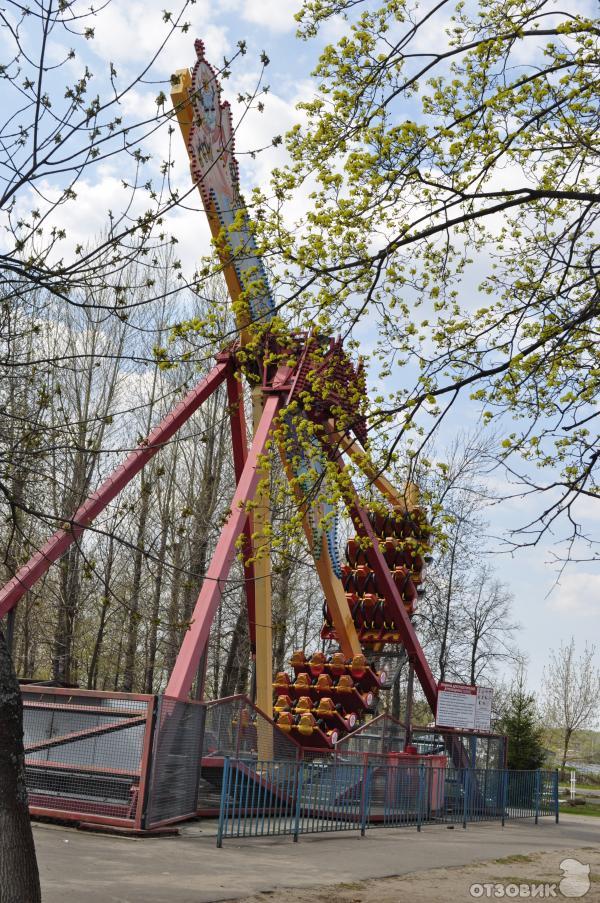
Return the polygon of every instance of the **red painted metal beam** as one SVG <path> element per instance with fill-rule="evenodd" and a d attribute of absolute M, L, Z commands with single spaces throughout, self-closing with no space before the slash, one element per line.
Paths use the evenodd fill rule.
<path fill-rule="evenodd" d="M 108 724 L 52 737 L 43 741 L 37 742 L 25 747 L 25 755 L 56 747 L 91 739 L 108 734 L 129 729 L 146 723 L 146 714 L 134 717 L 127 720 L 116 722 L 112 722 Z"/>
<path fill-rule="evenodd" d="M 194 680 L 200 659 L 206 645 L 211 627 L 222 593 L 222 581 L 226 580 L 236 553 L 236 543 L 243 531 L 247 518 L 245 504 L 253 499 L 260 479 L 260 457 L 264 452 L 274 419 L 282 402 L 280 395 L 270 395 L 267 400 L 231 504 L 231 513 L 221 533 L 194 609 L 190 628 L 186 633 L 165 692 L 167 696 L 182 699 L 187 698 Z"/>
<path fill-rule="evenodd" d="M 234 466 L 236 484 L 240 482 L 247 456 L 247 435 L 243 399 L 242 385 L 232 372 L 227 375 L 227 387 L 231 429 Z M 253 655 L 256 650 L 256 613 L 255 572 L 254 563 L 244 564 L 245 587 L 250 645 Z M 248 515 L 243 529 L 245 557 L 253 553 L 252 540 L 252 516 Z"/>
<path fill-rule="evenodd" d="M 379 546 L 379 541 L 370 523 L 367 512 L 360 504 L 358 496 L 348 476 L 344 473 L 344 486 L 346 490 L 346 500 L 357 534 L 370 542 L 367 551 L 369 563 L 376 575 L 378 585 L 394 615 L 394 620 L 397 626 L 408 656 L 411 661 L 431 710 L 435 717 L 437 701 L 437 683 L 430 668 L 411 621 L 404 607 L 402 599 Z M 344 471 L 344 465 L 339 453 L 333 453 L 340 471 Z M 332 453 L 331 447 L 327 450 Z"/>
<path fill-rule="evenodd" d="M 13 608 L 21 598 L 49 569 L 66 551 L 69 547 L 145 465 L 219 386 L 225 378 L 231 365 L 229 360 L 221 360 L 210 372 L 161 422 L 115 470 L 75 513 L 69 523 L 69 528 L 57 531 L 45 545 L 29 560 L 0 592 L 0 618 Z"/>

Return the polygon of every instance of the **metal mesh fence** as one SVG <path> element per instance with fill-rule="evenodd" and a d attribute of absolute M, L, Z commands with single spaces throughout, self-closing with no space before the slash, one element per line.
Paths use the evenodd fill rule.
<path fill-rule="evenodd" d="M 225 760 L 217 842 L 220 847 L 224 837 L 279 835 L 292 835 L 296 840 L 301 833 L 341 831 L 360 828 L 364 816 L 362 787 L 365 771 L 362 765 L 338 765 L 334 760 L 259 762 L 238 760 Z"/>
<path fill-rule="evenodd" d="M 300 758 L 302 752 L 298 744 L 258 710 L 243 695 L 206 703 L 206 722 L 201 774 L 199 786 L 198 809 L 199 814 L 209 816 L 219 814 L 224 776 L 223 760 L 228 757 L 234 759 L 242 758 L 250 762 L 262 759 L 280 762 L 294 762 Z"/>
<path fill-rule="evenodd" d="M 556 772 L 510 772 L 505 769 L 465 769 L 434 765 L 425 760 L 412 764 L 365 760 L 362 764 L 322 758 L 294 762 L 260 762 L 235 759 L 225 760 L 217 842 L 219 846 L 225 838 L 288 834 L 297 839 L 300 834 L 361 829 L 362 833 L 373 827 L 421 826 L 435 823 L 463 825 L 483 821 L 502 821 L 514 817 L 538 818 L 544 815 L 558 815 L 558 785 Z"/>
<path fill-rule="evenodd" d="M 143 826 L 149 828 L 196 815 L 206 706 L 197 702 L 178 700 L 163 696 L 160 700 L 156 723 L 148 796 Z"/>
<path fill-rule="evenodd" d="M 502 769 L 505 765 L 505 737 L 500 734 L 467 732 L 426 727 L 412 727 L 409 740 L 419 754 L 432 755 L 447 755 L 456 767 L 467 767 L 481 769 Z M 355 731 L 342 738 L 337 745 L 338 753 L 380 753 L 403 752 L 406 740 L 406 729 L 403 724 L 388 714 L 383 714 L 366 722 Z"/>
<path fill-rule="evenodd" d="M 208 758 L 219 758 L 228 757 L 269 760 L 293 760 L 298 759 L 301 747 L 292 738 L 282 731 L 244 696 L 236 696 L 207 703 L 205 739 L 203 757 Z"/>
<path fill-rule="evenodd" d="M 352 753 L 382 753 L 399 752 L 404 749 L 406 731 L 403 725 L 387 714 L 382 714 L 365 723 L 354 732 L 343 737 L 338 743 L 336 748 L 339 753 L 347 752 Z"/>
<path fill-rule="evenodd" d="M 22 688 L 26 774 L 30 808 L 33 813 L 63 818 L 139 826 L 141 819 L 145 756 L 150 748 L 155 697 L 31 686 Z"/>

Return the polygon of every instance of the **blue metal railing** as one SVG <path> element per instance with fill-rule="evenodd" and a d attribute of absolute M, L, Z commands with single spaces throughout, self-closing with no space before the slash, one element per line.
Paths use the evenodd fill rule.
<path fill-rule="evenodd" d="M 223 773 L 217 843 L 220 848 L 224 839 L 257 836 L 290 835 L 296 841 L 300 834 L 360 830 L 363 835 L 368 828 L 414 826 L 419 830 L 425 824 L 466 824 L 481 821 L 504 821 L 514 818 L 533 818 L 554 815 L 558 822 L 558 777 L 555 771 L 509 771 L 505 769 L 464 769 L 449 767 L 429 767 L 426 763 L 414 764 L 371 762 L 350 763 L 328 758 L 311 760 L 258 762 L 254 760 L 225 759 Z"/>

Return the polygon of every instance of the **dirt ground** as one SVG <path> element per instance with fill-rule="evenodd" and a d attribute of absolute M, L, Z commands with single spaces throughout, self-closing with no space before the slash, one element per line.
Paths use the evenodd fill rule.
<path fill-rule="evenodd" d="M 378 878 L 363 882 L 349 882 L 333 886 L 302 890 L 285 889 L 239 898 L 237 903 L 332 903 L 398 903 L 403 900 L 412 903 L 444 903 L 465 901 L 533 897 L 535 892 L 538 899 L 564 899 L 571 895 L 580 897 L 584 903 L 600 903 L 600 825 L 598 846 L 571 850 L 518 854 L 466 866 L 420 871 L 398 877 Z M 560 881 L 568 876 L 561 871 L 560 864 L 568 859 L 575 860 L 584 866 L 589 865 L 589 890 L 580 896 L 586 885 L 585 868 L 581 869 L 569 863 L 567 867 L 571 883 L 561 889 Z M 544 885 L 543 889 L 533 890 L 533 885 Z M 476 885 L 472 893 L 469 888 Z"/>

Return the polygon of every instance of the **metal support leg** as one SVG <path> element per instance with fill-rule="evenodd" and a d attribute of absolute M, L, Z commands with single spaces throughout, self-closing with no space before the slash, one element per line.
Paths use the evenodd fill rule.
<path fill-rule="evenodd" d="M 281 402 L 279 396 L 269 396 L 266 402 L 263 414 L 231 504 L 231 513 L 226 524 L 222 530 L 193 612 L 190 627 L 185 636 L 166 690 L 166 695 L 178 698 L 186 698 L 190 690 L 200 658 L 208 640 L 210 628 L 222 594 L 222 582 L 226 580 L 236 554 L 236 543 L 242 531 L 247 518 L 246 503 L 253 500 L 260 479 L 259 460 L 265 449 L 273 422 Z"/>
<path fill-rule="evenodd" d="M 265 483 L 256 495 L 256 503 L 253 513 L 254 551 L 256 556 L 254 563 L 255 582 L 256 638 L 256 705 L 271 719 L 273 714 L 273 689 L 272 620 L 271 549 L 270 532 L 271 520 L 269 485 L 264 485 L 268 479 L 268 474 L 260 473 L 258 478 Z M 263 404 L 264 398 L 261 388 L 256 388 L 253 393 L 253 409 L 255 441 L 263 414 Z M 259 758 L 270 759 L 272 755 L 272 731 L 262 728 L 264 735 L 258 736 Z"/>

